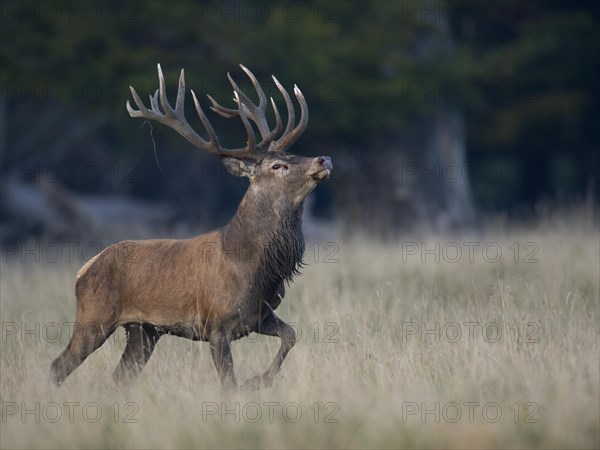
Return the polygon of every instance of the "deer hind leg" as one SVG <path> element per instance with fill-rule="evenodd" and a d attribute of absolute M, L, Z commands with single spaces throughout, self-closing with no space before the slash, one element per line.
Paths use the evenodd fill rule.
<path fill-rule="evenodd" d="M 294 329 L 271 312 L 263 321 L 260 325 L 256 333 L 272 336 L 278 336 L 281 340 L 281 345 L 279 350 L 272 363 L 265 373 L 261 376 L 257 376 L 245 381 L 242 385 L 242 389 L 249 390 L 255 390 L 261 387 L 270 387 L 273 383 L 274 378 L 281 366 L 288 353 L 294 345 L 296 341 L 296 334 Z"/>
<path fill-rule="evenodd" d="M 133 381 L 139 374 L 151 356 L 155 346 L 162 334 L 154 325 L 148 324 L 139 324 L 130 324 L 126 326 L 127 340 L 127 344 L 121 359 L 113 374 L 113 379 L 117 385 L 123 385 L 129 381 Z"/>
<path fill-rule="evenodd" d="M 212 356 L 222 384 L 227 389 L 236 389 L 237 385 L 234 373 L 233 359 L 231 354 L 230 343 L 231 340 L 224 331 L 214 331 L 209 336 L 209 342 Z"/>
<path fill-rule="evenodd" d="M 81 323 L 77 322 L 74 328 L 72 337 L 66 349 L 62 352 L 60 356 L 54 360 L 51 366 L 51 378 L 57 386 L 60 386 L 64 381 L 88 356 L 102 345 L 111 334 L 115 331 L 116 327 L 115 323 L 98 324 L 100 323 Z"/>

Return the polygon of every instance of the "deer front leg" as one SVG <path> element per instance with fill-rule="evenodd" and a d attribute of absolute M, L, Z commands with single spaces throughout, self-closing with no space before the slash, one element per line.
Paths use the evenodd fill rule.
<path fill-rule="evenodd" d="M 288 353 L 294 345 L 296 341 L 296 334 L 294 329 L 289 325 L 276 316 L 273 312 L 270 312 L 260 325 L 256 332 L 260 334 L 271 336 L 278 336 L 281 340 L 281 345 L 279 350 L 272 363 L 265 373 L 261 376 L 257 376 L 245 381 L 242 386 L 242 389 L 249 390 L 255 390 L 261 387 L 270 387 L 284 360 Z"/>
<path fill-rule="evenodd" d="M 225 332 L 219 330 L 212 332 L 209 336 L 209 342 L 212 356 L 222 384 L 227 389 L 236 389 L 237 385 L 234 373 L 233 360 L 230 348 L 230 340 Z"/>

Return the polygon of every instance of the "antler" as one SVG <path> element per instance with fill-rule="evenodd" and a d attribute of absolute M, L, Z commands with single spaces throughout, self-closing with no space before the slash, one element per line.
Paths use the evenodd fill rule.
<path fill-rule="evenodd" d="M 201 107 L 193 90 L 191 91 L 197 113 L 208 134 L 208 141 L 199 136 L 187 122 L 184 112 L 185 82 L 183 68 L 181 71 L 175 108 L 172 108 L 166 96 L 165 81 L 160 64 L 158 64 L 159 89 L 150 98 L 151 109 L 146 108 L 134 88 L 130 86 L 131 92 L 138 109 L 132 108 L 129 101 L 125 104 L 131 117 L 138 117 L 157 121 L 173 129 L 197 147 L 217 156 L 227 156 L 261 161 L 268 151 L 285 151 L 305 130 L 308 119 L 307 104 L 300 90 L 295 85 L 294 92 L 300 103 L 302 112 L 300 123 L 292 130 L 295 120 L 293 104 L 288 94 L 278 81 L 273 77 L 276 84 L 286 101 L 288 113 L 288 123 L 282 136 L 278 140 L 274 139 L 281 131 L 282 126 L 280 114 L 272 97 L 271 102 L 275 114 L 276 126 L 271 132 L 266 117 L 267 100 L 264 92 L 254 75 L 244 66 L 240 65 L 251 80 L 259 96 L 259 104 L 255 105 L 237 85 L 228 73 L 228 78 L 234 90 L 234 94 L 238 109 L 232 109 L 221 106 L 209 95 L 213 110 L 222 116 L 228 118 L 239 116 L 245 128 L 248 137 L 246 146 L 238 149 L 229 149 L 221 146 L 213 127 Z M 249 119 L 256 124 L 263 140 L 259 144 L 255 144 L 256 138 Z"/>
<path fill-rule="evenodd" d="M 250 117 L 257 125 L 264 141 L 273 141 L 268 150 L 272 151 L 283 152 L 293 144 L 305 130 L 308 122 L 308 107 L 305 99 L 302 93 L 298 87 L 294 84 L 294 93 L 301 107 L 301 116 L 299 124 L 294 128 L 295 122 L 295 113 L 292 101 L 288 93 L 274 75 L 271 75 L 275 83 L 285 100 L 287 108 L 288 120 L 284 134 L 277 140 L 272 140 L 281 130 L 280 114 L 272 97 L 270 98 L 276 118 L 276 128 L 270 132 L 269 127 L 265 115 L 267 103 L 265 93 L 253 73 L 242 64 L 240 66 L 250 79 L 259 97 L 259 105 L 255 105 L 239 88 L 228 72 L 227 76 L 235 92 L 242 100 L 244 113 Z M 228 108 L 222 106 L 209 95 L 208 97 L 212 104 L 211 109 L 224 117 L 229 118 L 240 115 L 240 109 L 237 110 Z"/>

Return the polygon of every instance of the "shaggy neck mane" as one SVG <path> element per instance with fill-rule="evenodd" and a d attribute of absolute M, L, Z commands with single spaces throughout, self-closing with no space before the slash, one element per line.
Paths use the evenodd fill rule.
<path fill-rule="evenodd" d="M 235 216 L 225 228 L 223 234 L 223 248 L 226 254 L 234 252 L 247 261 L 252 261 L 256 268 L 252 276 L 252 293 L 267 296 L 273 295 L 278 286 L 284 281 L 289 282 L 300 273 L 305 244 L 302 229 L 302 206 L 293 209 L 291 203 L 283 198 L 273 198 L 266 194 L 253 190 L 251 186 L 242 201 Z"/>

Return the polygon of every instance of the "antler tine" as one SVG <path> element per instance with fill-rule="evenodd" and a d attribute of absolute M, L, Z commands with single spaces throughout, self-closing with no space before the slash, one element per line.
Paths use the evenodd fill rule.
<path fill-rule="evenodd" d="M 268 149 L 275 138 L 282 130 L 282 126 L 281 117 L 277 107 L 272 97 L 270 97 L 272 107 L 274 111 L 276 122 L 276 126 L 263 140 L 259 146 L 260 149 Z"/>
<path fill-rule="evenodd" d="M 246 113 L 243 109 L 242 103 L 239 96 L 238 92 L 234 92 L 235 99 L 239 106 L 239 116 L 242 121 L 246 131 L 248 138 L 247 144 L 249 153 L 253 152 L 255 148 L 255 136 L 254 131 L 247 118 Z"/>
<path fill-rule="evenodd" d="M 272 78 L 284 98 L 287 107 L 288 119 L 286 127 L 284 134 L 285 135 L 292 131 L 292 129 L 295 123 L 295 113 L 293 104 L 289 95 L 287 91 L 281 84 L 273 74 Z"/>
<path fill-rule="evenodd" d="M 166 115 L 171 115 L 174 111 L 170 104 L 169 104 L 168 100 L 166 96 L 166 85 L 163 74 L 160 64 L 157 64 L 157 67 L 159 79 L 159 95 L 160 101 Z M 180 100 L 178 99 L 175 101 L 177 102 Z"/>
<path fill-rule="evenodd" d="M 131 117 L 144 117 L 144 110 L 148 113 L 152 114 L 152 111 L 148 110 L 135 90 L 131 85 L 130 90 L 138 109 L 137 111 L 133 108 L 127 99 L 126 106 L 127 110 Z"/>
<path fill-rule="evenodd" d="M 227 118 L 231 118 L 235 117 L 239 114 L 238 110 L 224 107 L 217 102 L 213 97 L 207 94 L 208 99 L 212 102 L 211 110 L 217 113 L 223 117 Z"/>
<path fill-rule="evenodd" d="M 263 140 L 270 135 L 270 131 L 266 116 L 267 101 L 266 96 L 260 84 L 252 72 L 244 66 L 240 64 L 240 67 L 243 69 L 250 79 L 259 97 L 259 105 L 254 104 L 248 96 L 244 92 L 240 90 L 236 83 L 228 73 L 228 77 L 233 89 L 239 93 L 243 104 L 249 111 L 251 119 L 257 124 Z"/>
<path fill-rule="evenodd" d="M 182 67 L 180 74 L 178 85 L 178 90 L 176 100 L 176 105 L 175 110 L 183 114 L 185 95 L 185 83 L 184 70 Z"/>
<path fill-rule="evenodd" d="M 282 136 L 277 141 L 273 142 L 272 149 L 274 151 L 284 151 L 292 145 L 300 136 L 306 128 L 308 121 L 308 107 L 305 99 L 302 93 L 298 87 L 294 84 L 294 93 L 301 107 L 301 116 L 300 121 L 294 129 L 295 119 L 295 113 L 292 101 L 287 91 L 276 78 L 275 76 L 271 76 L 285 100 L 287 106 L 288 116 L 288 120 L 286 128 Z"/>
<path fill-rule="evenodd" d="M 257 106 L 251 101 L 247 95 L 241 91 L 228 72 L 228 78 L 234 89 L 234 91 L 237 91 L 243 99 L 245 106 L 249 108 L 254 115 L 258 111 L 256 110 L 266 111 L 267 101 L 266 96 L 260 84 L 252 72 L 241 63 L 240 66 L 250 79 L 259 97 L 259 105 Z M 239 115 L 237 110 L 224 107 L 217 102 L 214 98 L 209 95 L 207 95 L 212 104 L 211 109 L 224 117 L 229 118 Z"/>
<path fill-rule="evenodd" d="M 210 122 L 206 116 L 193 90 L 191 92 L 195 107 L 198 115 L 209 136 L 210 142 L 213 143 L 217 150 L 220 146 L 219 143 L 218 138 Z"/>
<path fill-rule="evenodd" d="M 291 133 L 285 134 L 279 139 L 277 143 L 277 147 L 284 150 L 290 147 L 302 134 L 305 130 L 307 126 L 308 122 L 308 106 L 305 98 L 303 94 L 299 88 L 294 84 L 294 93 L 300 105 L 301 109 L 301 115 L 300 120 L 298 124 Z"/>
<path fill-rule="evenodd" d="M 258 108 L 264 111 L 266 110 L 267 102 L 266 96 L 260 84 L 252 72 L 247 68 L 244 65 L 240 64 L 240 66 L 250 79 L 259 97 L 259 103 Z"/>
<path fill-rule="evenodd" d="M 239 96 L 239 99 L 237 97 L 233 99 L 237 100 L 241 99 L 245 105 L 246 104 L 254 105 L 253 103 L 245 93 L 238 87 L 236 83 L 231 76 L 229 72 L 228 71 L 227 76 L 227 77 L 234 90 L 234 96 L 237 92 L 237 96 Z"/>
<path fill-rule="evenodd" d="M 254 87 L 259 97 L 259 104 L 257 105 L 241 90 L 229 73 L 227 75 L 236 96 L 234 99 L 238 104 L 238 109 L 227 108 L 221 105 L 213 98 L 209 95 L 208 97 L 212 104 L 211 109 L 223 117 L 229 118 L 241 115 L 239 111 L 243 111 L 244 116 L 248 119 L 253 121 L 257 126 L 261 135 L 262 142 L 255 147 L 261 152 L 269 148 L 273 141 L 281 131 L 281 117 L 273 100 L 271 103 L 274 109 L 276 121 L 276 125 L 275 129 L 271 131 L 266 118 L 267 98 L 259 82 L 252 72 L 241 63 L 240 66 L 248 76 Z"/>
<path fill-rule="evenodd" d="M 281 131 L 282 127 L 281 117 L 279 111 L 273 98 L 274 97 L 270 97 L 271 102 L 274 112 L 276 120 L 276 127 L 274 131 L 276 130 L 276 134 L 277 134 Z"/>
<path fill-rule="evenodd" d="M 149 95 L 150 102 L 152 111 L 158 113 L 156 114 L 160 113 L 160 109 L 158 105 L 158 96 L 159 92 L 157 88 L 154 95 Z"/>

